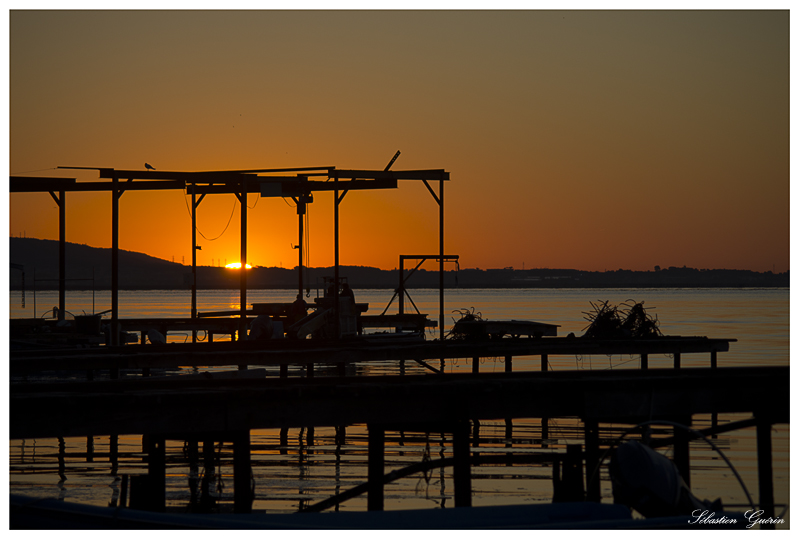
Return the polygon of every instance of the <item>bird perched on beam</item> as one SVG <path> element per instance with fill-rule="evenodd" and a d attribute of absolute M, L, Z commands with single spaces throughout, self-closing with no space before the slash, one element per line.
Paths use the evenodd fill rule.
<path fill-rule="evenodd" d="M 154 167 L 147 163 L 145 163 L 145 166 L 147 170 L 157 170 Z"/>

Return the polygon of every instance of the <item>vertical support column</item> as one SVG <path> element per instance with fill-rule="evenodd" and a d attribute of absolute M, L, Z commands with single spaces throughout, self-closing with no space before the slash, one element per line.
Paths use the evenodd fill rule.
<path fill-rule="evenodd" d="M 334 320 L 335 336 L 338 340 L 339 335 L 340 321 L 339 290 L 339 201 L 338 174 L 334 176 L 334 294 L 333 298 L 334 302 Z"/>
<path fill-rule="evenodd" d="M 598 423 L 592 420 L 584 420 L 585 442 L 585 460 L 587 500 L 591 502 L 601 502 L 600 475 L 599 430 Z"/>
<path fill-rule="evenodd" d="M 676 427 L 673 429 L 674 439 L 674 449 L 673 460 L 687 486 L 691 487 L 690 459 L 689 442 L 689 433 L 683 428 Z M 691 427 L 692 420 L 690 416 L 679 421 L 687 427 Z"/>
<path fill-rule="evenodd" d="M 165 448 L 166 444 L 165 437 L 161 435 L 152 435 L 147 438 L 148 452 L 148 484 L 150 495 L 147 505 L 151 510 L 159 512 L 165 511 L 166 503 L 166 479 Z"/>
<path fill-rule="evenodd" d="M 288 364 L 281 364 L 279 370 L 279 374 L 280 378 L 288 378 Z"/>
<path fill-rule="evenodd" d="M 214 480 L 214 442 L 210 439 L 205 439 L 203 442 L 203 462 L 205 471 L 203 476 L 201 479 L 201 493 L 200 504 L 204 507 L 208 507 L 213 504 L 210 494 L 210 489 L 213 488 L 212 483 Z"/>
<path fill-rule="evenodd" d="M 298 281 L 298 293 L 302 298 L 303 292 L 303 250 L 304 220 L 306 203 L 302 195 L 297 198 L 296 207 L 297 205 L 298 223 L 298 268 L 299 272 Z"/>
<path fill-rule="evenodd" d="M 111 475 L 116 476 L 118 472 L 119 446 L 119 436 L 115 434 L 109 435 L 109 460 L 111 464 Z"/>
<path fill-rule="evenodd" d="M 241 194 L 240 198 L 241 212 L 241 249 L 240 288 L 240 307 L 239 340 L 247 340 L 247 321 L 246 317 L 247 299 L 247 273 L 246 269 L 247 259 L 247 183 L 246 176 L 241 176 Z"/>
<path fill-rule="evenodd" d="M 680 351 L 673 354 L 674 360 L 674 369 L 680 369 L 681 365 L 681 355 Z"/>
<path fill-rule="evenodd" d="M 118 301 L 119 283 L 118 279 L 119 275 L 118 259 L 119 251 L 119 178 L 115 176 L 112 180 L 112 241 L 111 282 L 111 318 L 110 339 L 109 343 L 113 346 L 119 345 L 119 310 Z"/>
<path fill-rule="evenodd" d="M 470 431 L 468 422 L 458 422 L 455 426 L 453 436 L 453 450 L 454 464 L 453 468 L 454 496 L 454 502 L 456 507 L 471 507 L 471 482 L 470 449 Z"/>
<path fill-rule="evenodd" d="M 641 369 L 648 369 L 648 354 L 641 354 Z"/>
<path fill-rule="evenodd" d="M 472 373 L 479 373 L 479 371 L 480 357 L 475 356 L 473 358 Z"/>
<path fill-rule="evenodd" d="M 197 496 L 199 461 L 199 445 L 197 439 L 190 439 L 186 441 L 187 451 L 187 455 L 189 463 L 189 476 L 188 480 L 190 493 L 190 504 L 193 508 L 197 503 Z"/>
<path fill-rule="evenodd" d="M 385 433 L 383 427 L 370 424 L 368 430 L 368 511 L 382 511 L 384 506 L 383 495 L 384 457 Z"/>
<path fill-rule="evenodd" d="M 191 214 L 192 224 L 192 274 L 191 309 L 191 317 L 193 324 L 197 316 L 197 259 L 196 255 L 197 249 L 196 228 L 196 210 L 197 206 L 195 184 L 196 183 L 192 182 Z M 197 338 L 197 330 L 192 328 L 192 342 L 196 344 Z"/>
<path fill-rule="evenodd" d="M 764 511 L 764 517 L 775 517 L 772 465 L 771 423 L 761 415 L 757 415 L 757 423 L 756 427 L 759 493 L 759 509 Z M 774 524 L 760 524 L 761 529 L 775 529 Z"/>
<path fill-rule="evenodd" d="M 548 444 L 543 441 L 549 439 L 549 420 L 546 416 L 541 419 L 542 443 L 542 447 L 547 449 Z"/>
<path fill-rule="evenodd" d="M 717 351 L 711 351 L 710 360 L 710 366 L 713 370 L 717 368 Z M 711 427 L 716 428 L 718 424 L 718 413 L 714 411 L 711 415 Z"/>
<path fill-rule="evenodd" d="M 251 513 L 253 494 L 251 488 L 250 435 L 249 430 L 243 430 L 235 435 L 234 446 L 234 513 Z"/>
<path fill-rule="evenodd" d="M 404 298 L 405 294 L 404 285 L 404 257 L 400 255 L 399 262 L 399 273 L 398 290 L 398 312 L 401 316 L 404 312 Z"/>
<path fill-rule="evenodd" d="M 541 357 L 541 371 L 543 371 L 543 372 L 548 370 L 548 355 L 546 354 L 542 354 Z"/>
<path fill-rule="evenodd" d="M 511 356 L 505 356 L 505 372 L 509 373 L 512 372 L 512 363 L 513 357 Z"/>
<path fill-rule="evenodd" d="M 66 258 L 65 254 L 66 248 L 66 201 L 65 196 L 66 192 L 60 189 L 57 201 L 59 208 L 59 309 L 58 320 L 61 321 L 65 320 L 66 306 L 65 296 L 66 284 Z"/>
<path fill-rule="evenodd" d="M 444 186 L 444 179 L 442 174 L 439 180 L 439 220 L 440 224 L 439 231 L 439 281 L 440 311 L 439 315 L 440 333 L 440 341 L 444 343 L 445 337 L 445 328 L 444 276 Z"/>

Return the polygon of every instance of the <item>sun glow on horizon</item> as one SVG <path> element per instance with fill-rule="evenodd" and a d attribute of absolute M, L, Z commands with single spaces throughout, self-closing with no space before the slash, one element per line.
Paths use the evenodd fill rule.
<path fill-rule="evenodd" d="M 241 267 L 241 263 L 239 262 L 233 262 L 235 263 L 230 263 L 225 266 L 226 268 L 233 269 L 240 269 Z M 253 267 L 248 263 L 246 263 L 245 267 L 246 269 L 250 269 Z"/>

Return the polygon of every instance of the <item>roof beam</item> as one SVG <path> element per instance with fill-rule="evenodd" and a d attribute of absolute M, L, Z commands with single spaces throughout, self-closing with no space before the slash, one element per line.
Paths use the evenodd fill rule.
<path fill-rule="evenodd" d="M 11 193 L 33 192 L 68 191 L 76 184 L 76 178 L 31 177 L 10 176 L 9 189 Z"/>
<path fill-rule="evenodd" d="M 372 179 L 417 180 L 449 180 L 449 173 L 442 169 L 438 170 L 419 170 L 397 171 L 369 170 L 344 170 L 334 169 L 329 172 L 329 177 L 343 179 L 349 178 L 354 179 Z"/>

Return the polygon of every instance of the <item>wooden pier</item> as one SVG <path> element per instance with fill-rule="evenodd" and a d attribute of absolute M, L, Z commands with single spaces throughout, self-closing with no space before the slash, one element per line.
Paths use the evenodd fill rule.
<path fill-rule="evenodd" d="M 218 366 L 346 365 L 351 363 L 396 360 L 422 361 L 440 359 L 471 358 L 477 372 L 480 358 L 504 358 L 506 371 L 513 371 L 513 358 L 520 356 L 540 356 L 545 371 L 548 358 L 557 355 L 636 355 L 640 357 L 641 367 L 647 369 L 649 355 L 672 354 L 674 367 L 680 368 L 683 354 L 709 354 L 709 367 L 716 367 L 717 353 L 727 351 L 733 339 L 713 339 L 702 337 L 667 337 L 651 339 L 606 340 L 575 338 L 530 338 L 472 341 L 427 341 L 420 338 L 375 335 L 344 340 L 287 340 L 170 344 L 161 346 L 145 345 L 52 351 L 13 351 L 10 360 L 11 376 L 33 373 L 45 370 L 104 370 L 166 368 L 182 366 Z"/>
<path fill-rule="evenodd" d="M 166 439 L 180 439 L 196 445 L 204 441 L 234 441 L 234 510 L 249 513 L 251 502 L 249 487 L 241 479 L 249 469 L 249 432 L 253 429 L 366 424 L 369 430 L 368 508 L 382 510 L 384 473 L 383 436 L 388 429 L 453 432 L 453 468 L 456 506 L 471 506 L 469 422 L 494 419 L 579 417 L 585 425 L 585 447 L 563 457 L 564 462 L 587 468 L 586 499 L 600 501 L 599 478 L 591 481 L 588 472 L 599 464 L 600 444 L 597 437 L 598 425 L 604 422 L 637 424 L 649 420 L 673 421 L 691 427 L 693 414 L 751 413 L 758 430 L 759 478 L 762 509 L 773 509 L 770 429 L 774 423 L 789 423 L 789 367 L 756 368 L 699 368 L 683 369 L 500 373 L 435 375 L 211 380 L 179 377 L 99 381 L 93 382 L 12 385 L 10 399 L 10 438 L 146 434 L 151 494 L 159 502 L 154 509 L 163 509 L 163 450 Z M 675 461 L 682 473 L 688 478 L 689 437 L 675 434 Z"/>

